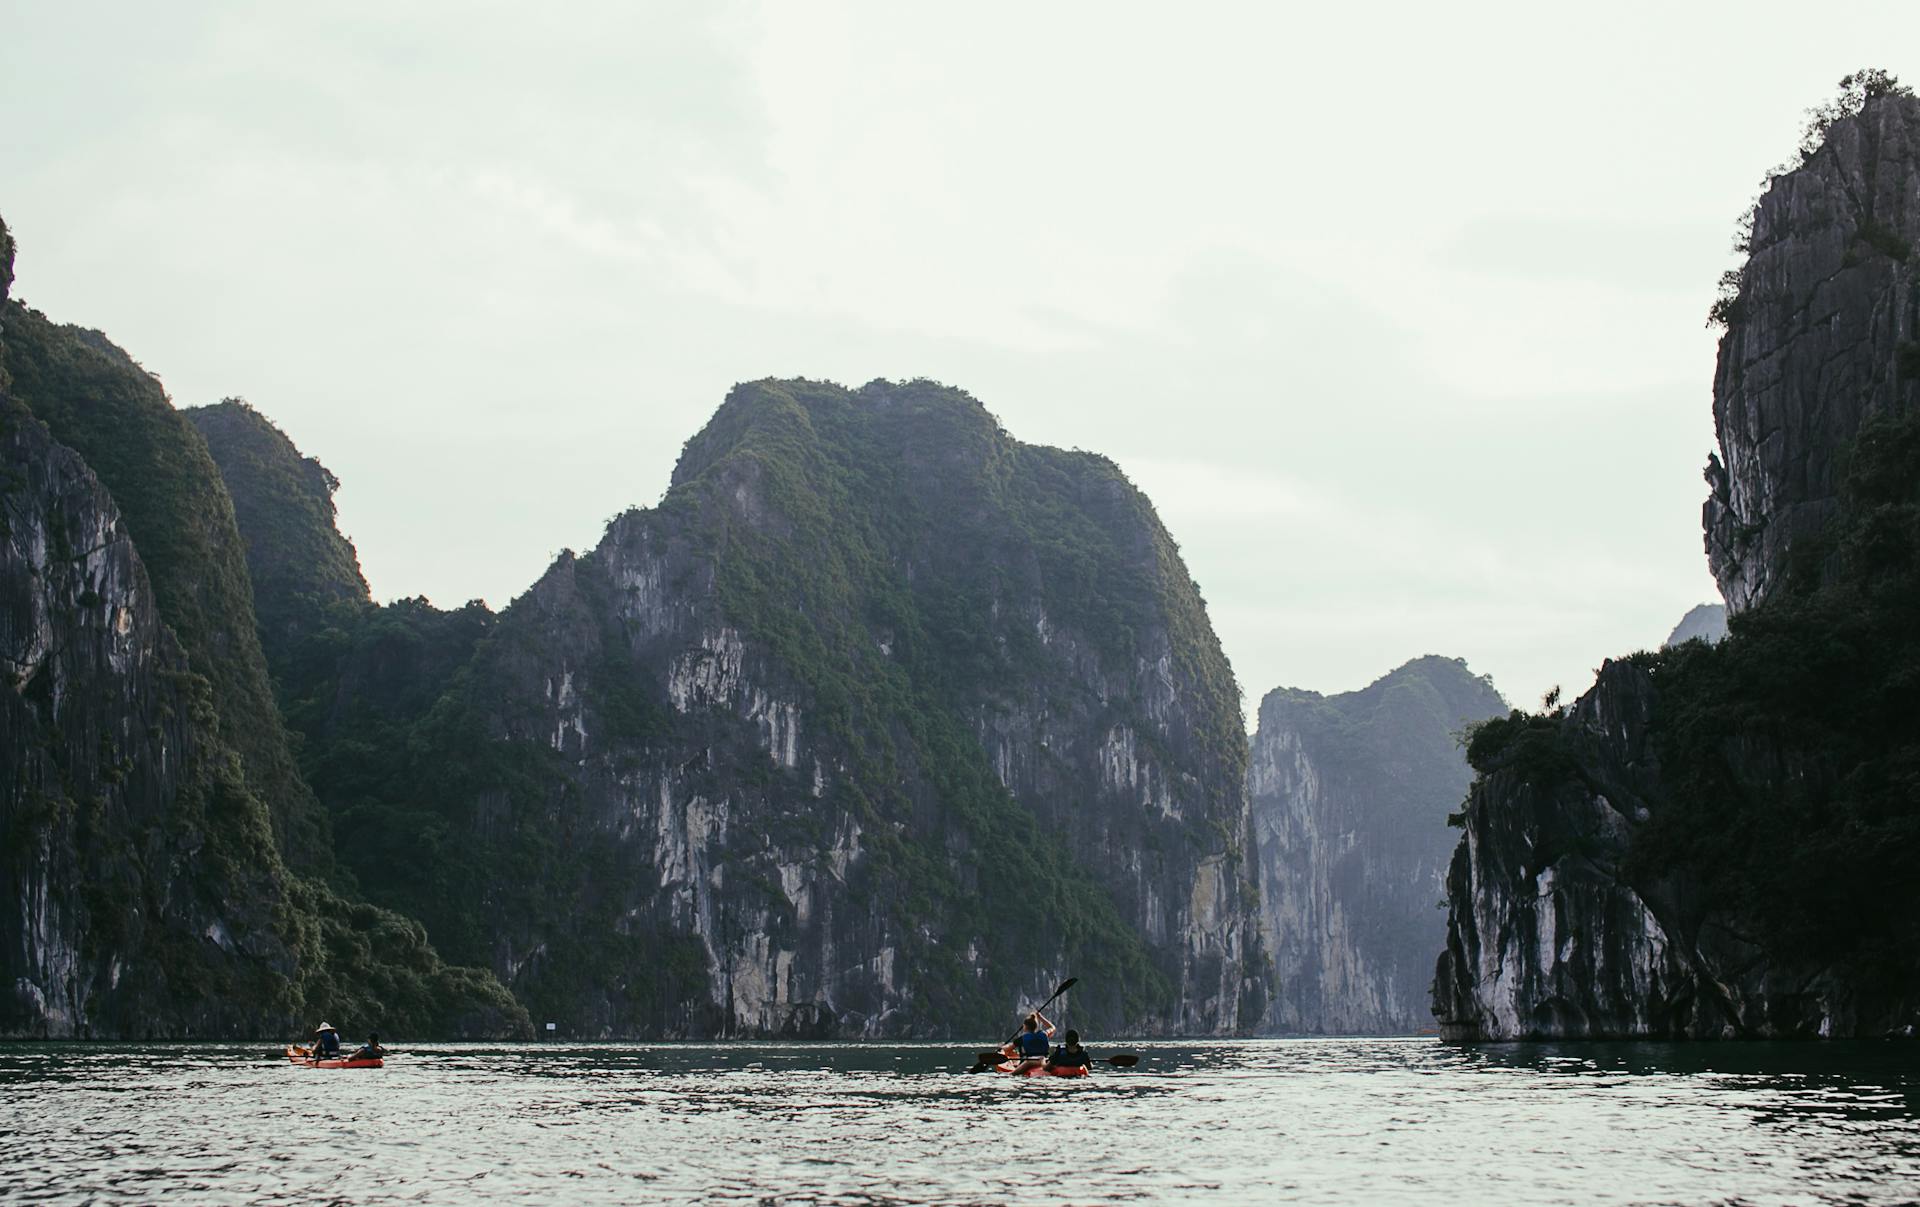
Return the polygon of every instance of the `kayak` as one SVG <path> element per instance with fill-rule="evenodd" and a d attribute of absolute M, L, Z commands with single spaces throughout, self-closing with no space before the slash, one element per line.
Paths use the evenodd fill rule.
<path fill-rule="evenodd" d="M 1087 1067 L 1061 1067 L 1049 1068 L 1042 1065 L 1032 1066 L 1022 1069 L 1013 1061 L 1004 1061 L 994 1066 L 999 1072 L 1032 1078 L 1045 1077 L 1087 1077 L 1090 1071 Z"/>
<path fill-rule="evenodd" d="M 302 1059 L 296 1055 L 290 1055 L 287 1060 L 298 1065 L 304 1065 L 309 1069 L 386 1069 L 386 1062 L 376 1056 L 370 1061 L 315 1061 L 315 1059 Z"/>
<path fill-rule="evenodd" d="M 289 1047 L 286 1052 L 290 1064 L 314 1068 L 332 1069 L 383 1068 L 384 1062 L 381 1058 L 365 1059 L 315 1059 L 308 1055 L 303 1050 Z"/>

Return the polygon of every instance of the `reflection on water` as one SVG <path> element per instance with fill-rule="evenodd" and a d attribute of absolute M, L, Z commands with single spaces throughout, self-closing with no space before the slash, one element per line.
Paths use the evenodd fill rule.
<path fill-rule="evenodd" d="M 0 1202 L 150 1201 L 164 1194 L 201 1202 L 699 1202 L 925 1203 L 1221 1201 L 1615 1203 L 1905 1202 L 1920 1198 L 1920 1044 L 1547 1044 L 1455 1048 L 1424 1040 L 1289 1040 L 1138 1045 L 1139 1068 L 1102 1071 L 1084 1082 L 965 1074 L 972 1050 L 963 1046 L 806 1045 L 424 1046 L 399 1050 L 382 1071 L 298 1069 L 261 1047 L 0 1044 Z"/>

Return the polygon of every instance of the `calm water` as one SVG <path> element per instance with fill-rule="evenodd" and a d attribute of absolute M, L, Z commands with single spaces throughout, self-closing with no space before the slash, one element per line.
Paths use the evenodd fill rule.
<path fill-rule="evenodd" d="M 1077 1083 L 957 1073 L 968 1057 L 953 1047 L 837 1045 L 548 1047 L 532 1051 L 462 1045 L 406 1048 L 376 1072 L 295 1069 L 252 1048 L 0 1044 L 0 1201 L 242 1203 L 703 1202 L 931 1203 L 1212 1201 L 1612 1203 L 1886 1203 L 1920 1199 L 1920 1045 L 1559 1045 L 1458 1049 L 1423 1040 L 1299 1040 L 1138 1046 L 1142 1066 Z"/>

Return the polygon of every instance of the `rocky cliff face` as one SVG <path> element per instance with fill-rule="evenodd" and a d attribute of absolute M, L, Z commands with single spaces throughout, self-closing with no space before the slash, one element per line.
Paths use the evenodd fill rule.
<path fill-rule="evenodd" d="M 1920 658 L 1920 359 L 1912 343 L 1919 296 L 1910 249 L 1920 211 L 1920 101 L 1884 94 L 1835 121 L 1801 168 L 1775 180 L 1757 210 L 1753 255 L 1731 304 L 1714 396 L 1722 449 L 1706 514 L 1708 553 L 1731 608 L 1730 634 L 1718 644 L 1689 641 L 1610 664 L 1571 710 L 1490 721 L 1468 743 L 1475 781 L 1448 879 L 1449 927 L 1433 990 L 1443 1033 L 1458 1038 L 1910 1036 L 1920 1029 L 1920 885 L 1911 874 L 1920 853 L 1920 733 L 1913 726 Z"/>
<path fill-rule="evenodd" d="M 278 846 L 296 866 L 324 872 L 332 861 L 323 811 L 298 774 L 274 700 L 254 618 L 244 546 L 235 524 L 232 505 L 203 439 L 169 401 L 158 381 L 100 332 L 56 322 L 14 301 L 5 306 L 4 359 L 14 397 L 63 445 L 78 453 L 113 497 L 130 536 L 144 552 L 160 613 L 199 675 L 206 677 L 223 742 L 237 752 L 249 787 L 270 809 Z"/>
<path fill-rule="evenodd" d="M 0 648 L 9 682 L 0 692 L 0 742 L 7 774 L 0 778 L 0 810 L 7 832 L 0 899 L 0 962 L 8 989 L 0 999 L 0 1035 L 210 1035 L 244 1033 L 290 1014 L 294 954 L 274 925 L 281 892 L 265 816 L 223 764 L 225 752 L 210 740 L 207 693 L 158 615 L 147 576 L 110 497 L 76 454 L 55 444 L 23 408 L 0 397 L 0 464 L 7 485 L 0 499 Z"/>
<path fill-rule="evenodd" d="M 1733 876 L 1704 874 L 1699 860 L 1659 858 L 1658 849 L 1689 804 L 1675 789 L 1698 789 L 1692 778 L 1661 758 L 1685 764 L 1695 757 L 1668 734 L 1682 722 L 1676 702 L 1662 699 L 1663 679 L 1679 678 L 1679 692 L 1696 692 L 1690 667 L 1641 656 L 1605 665 L 1594 687 L 1563 715 L 1495 722 L 1474 753 L 1483 775 L 1474 783 L 1448 878 L 1449 926 L 1433 989 L 1433 1011 L 1446 1038 L 1500 1040 L 1543 1038 L 1791 1038 L 1909 1033 L 1920 1019 L 1920 997 L 1883 976 L 1878 953 L 1850 963 L 1839 945 L 1822 952 L 1787 939 Z M 1821 799 L 1833 791 L 1840 774 L 1820 752 L 1766 741 L 1750 731 L 1719 749 L 1715 767 L 1740 802 Z M 1723 818 L 1708 839 L 1729 863 L 1738 857 Z M 1862 861 L 1844 872 L 1878 883 L 1881 869 Z M 1815 879 L 1832 871 L 1809 866 L 1787 876 Z M 1874 927 L 1857 916 L 1840 922 L 1855 932 Z"/>
<path fill-rule="evenodd" d="M 564 557 L 482 634 L 440 698 L 421 708 L 379 779 L 314 776 L 335 816 L 393 837 L 353 870 L 378 899 L 419 914 L 456 955 L 487 960 L 541 1018 L 585 1034 L 936 1035 L 978 1032 L 1074 972 L 1073 1018 L 1110 1028 L 1208 1034 L 1250 1029 L 1262 1012 L 1264 976 L 1236 690 L 1197 593 L 1149 505 L 1106 460 L 1018 444 L 966 395 L 926 383 L 874 383 L 857 391 L 805 381 L 741 385 L 685 451 L 663 504 L 619 517 L 593 552 Z M 378 676 L 379 654 L 339 662 L 343 677 Z"/>
<path fill-rule="evenodd" d="M 227 1035 L 288 1014 L 295 955 L 275 927 L 280 888 L 264 812 L 246 794 L 212 735 L 206 683 L 190 674 L 184 653 L 159 616 L 152 588 L 113 499 L 78 455 L 55 442 L 0 379 L 0 653 L 8 680 L 0 695 L 0 813 L 7 839 L 0 861 L 0 971 L 0 1035 Z M 0 304 L 12 279 L 12 241 L 0 224 Z M 0 347 L 19 336 L 0 326 Z"/>
<path fill-rule="evenodd" d="M 1789 571 L 1796 548 L 1819 560 L 1813 545 L 1836 516 L 1842 453 L 1867 417 L 1920 403 L 1920 99 L 1888 94 L 1867 101 L 1859 114 L 1834 121 L 1823 142 L 1798 169 L 1773 179 L 1755 210 L 1748 261 L 1728 313 L 1714 384 L 1714 412 L 1720 448 L 1706 471 L 1712 490 L 1704 510 L 1708 560 L 1730 609 L 1737 612 L 1767 599 Z"/>
<path fill-rule="evenodd" d="M 1252 748 L 1249 781 L 1263 890 L 1263 912 L 1276 975 L 1264 1029 L 1278 1033 L 1403 1034 L 1432 1027 L 1427 995 L 1433 955 L 1445 940 L 1445 916 L 1434 907 L 1443 898 L 1446 865 L 1457 835 L 1444 823 L 1465 795 L 1471 776 L 1455 735 L 1471 724 L 1506 711 L 1497 691 L 1458 660 L 1429 657 L 1409 662 L 1362 690 L 1328 697 L 1309 691 L 1278 689 L 1264 699 Z"/>
<path fill-rule="evenodd" d="M 529 1028 L 523 1011 L 485 973 L 443 965 L 416 924 L 289 873 L 276 848 L 268 810 L 219 718 L 218 705 L 245 699 L 244 656 L 253 616 L 221 583 L 208 534 L 231 533 L 231 511 L 207 456 L 179 456 L 181 426 L 148 406 L 159 387 L 97 335 L 53 326 L 0 294 L 0 646 L 0 832 L 0 1036 L 223 1037 L 285 1035 L 308 1010 L 397 1034 L 500 1034 Z M 147 545 L 167 558 L 178 603 L 171 614 L 116 497 L 81 454 L 55 440 L 30 399 L 94 446 L 142 508 Z M 279 733 L 270 702 L 248 725 L 271 740 Z M 0 288 L 11 282 L 11 242 L 0 224 Z M 170 614 L 211 645 L 181 641 Z M 269 765 L 258 782 L 276 783 Z"/>

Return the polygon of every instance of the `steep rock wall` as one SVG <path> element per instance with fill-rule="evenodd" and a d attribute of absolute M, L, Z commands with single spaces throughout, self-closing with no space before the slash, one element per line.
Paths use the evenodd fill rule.
<path fill-rule="evenodd" d="M 741 385 L 685 451 L 663 504 L 617 518 L 592 553 L 564 556 L 490 628 L 440 700 L 420 718 L 385 785 L 317 782 L 330 807 L 418 836 L 389 849 L 440 851 L 414 866 L 355 866 L 377 899 L 421 915 L 456 956 L 487 960 L 535 1012 L 578 1034 L 947 1035 L 991 1028 L 1070 973 L 1083 978 L 1067 1006 L 1074 1018 L 1111 1029 L 1212 1034 L 1251 1029 L 1264 1007 L 1264 972 L 1236 690 L 1193 584 L 1148 504 L 1108 461 L 1014 442 L 972 398 L 926 382 L 855 389 L 801 381 Z"/>
<path fill-rule="evenodd" d="M 1434 1010 L 1446 1035 L 1464 1039 L 1595 1037 L 1701 1038 L 1911 1035 L 1920 1030 L 1920 977 L 1910 956 L 1920 936 L 1920 891 L 1910 871 L 1920 854 L 1912 771 L 1920 752 L 1913 720 L 1920 651 L 1920 345 L 1914 343 L 1920 292 L 1912 251 L 1920 210 L 1920 100 L 1889 91 L 1840 108 L 1802 166 L 1773 180 L 1756 213 L 1750 260 L 1727 299 L 1714 404 L 1721 445 L 1704 518 L 1709 559 L 1728 602 L 1728 635 L 1716 644 L 1689 640 L 1608 664 L 1588 693 L 1567 711 L 1494 720 L 1474 733 L 1467 755 L 1478 772 L 1449 874 L 1449 933 L 1434 983 Z"/>
<path fill-rule="evenodd" d="M 293 952 L 277 930 L 281 886 L 264 813 L 232 776 L 213 735 L 205 681 L 190 674 L 179 646 L 160 620 L 145 572 L 110 497 L 76 454 L 52 442 L 42 425 L 0 394 L 0 593 L 0 655 L 9 680 L 0 693 L 0 822 L 7 836 L 0 900 L 0 1035 L 253 1035 L 283 1027 L 292 1009 Z"/>
<path fill-rule="evenodd" d="M 1252 747 L 1249 786 L 1260 861 L 1264 919 L 1274 962 L 1272 998 L 1263 1028 L 1277 1033 L 1402 1034 L 1432 1028 L 1428 992 L 1433 956 L 1445 940 L 1445 916 L 1438 910 L 1455 833 L 1444 823 L 1463 798 L 1471 776 L 1455 736 L 1468 725 L 1506 710 L 1496 690 L 1457 660 L 1431 657 L 1411 661 L 1362 690 L 1329 697 L 1294 689 L 1275 689 L 1263 701 Z"/>
<path fill-rule="evenodd" d="M 247 677 L 247 646 L 228 639 L 254 630 L 245 595 L 221 579 L 220 536 L 232 534 L 232 512 L 203 449 L 173 414 L 148 407 L 158 386 L 97 335 L 52 325 L 6 299 L 13 243 L 0 223 L 0 670 L 0 958 L 0 1036 L 88 1036 L 113 1039 L 279 1037 L 298 1032 L 308 1011 L 395 1036 L 499 1036 L 531 1033 L 525 1013 L 487 973 L 442 962 L 418 924 L 287 872 L 276 848 L 270 818 L 216 709 L 251 697 L 218 689 L 219 675 Z M 215 677 L 200 674 L 192 648 L 178 637 L 117 500 L 78 452 L 59 443 L 10 387 L 24 380 L 68 428 L 82 434 L 141 502 L 150 547 L 159 550 Z M 282 740 L 270 701 L 244 725 L 268 744 Z M 260 768 L 259 782 L 300 785 L 290 766 Z M 263 681 L 255 644 L 251 673 Z"/>
<path fill-rule="evenodd" d="M 255 622 L 245 551 L 222 480 L 201 436 L 170 403 L 158 380 L 98 331 L 55 322 L 16 301 L 4 307 L 5 338 L 0 347 L 15 399 L 46 425 L 55 440 L 78 453 L 112 495 L 131 537 L 144 550 L 159 612 L 195 668 L 207 680 L 223 742 L 238 753 L 248 786 L 270 809 L 278 848 L 292 866 L 324 872 L 332 862 L 325 814 L 298 773 L 273 696 Z"/>
<path fill-rule="evenodd" d="M 1703 507 L 1708 563 L 1734 613 L 1764 601 L 1786 577 L 1796 547 L 1819 559 L 1814 545 L 1836 513 L 1842 453 L 1867 417 L 1920 403 L 1920 99 L 1891 95 L 1868 100 L 1860 114 L 1834 121 L 1821 145 L 1800 167 L 1772 179 L 1754 214 L 1750 253 L 1719 349 L 1713 403 L 1719 449 L 1706 470 L 1712 493 Z"/>
<path fill-rule="evenodd" d="M 1449 929 L 1433 987 L 1433 1010 L 1447 1039 L 1495 1041 L 1556 1038 L 1794 1038 L 1911 1033 L 1917 1001 L 1877 991 L 1819 958 L 1784 958 L 1765 943 L 1761 923 L 1735 900 L 1693 875 L 1675 875 L 1635 857 L 1635 837 L 1674 804 L 1656 738 L 1662 725 L 1658 661 L 1646 657 L 1606 663 L 1594 687 L 1563 715 L 1519 720 L 1470 792 L 1463 836 L 1448 871 Z M 1726 748 L 1722 757 L 1744 794 L 1777 798 L 1836 777 L 1820 760 L 1762 741 L 1747 741 Z"/>

